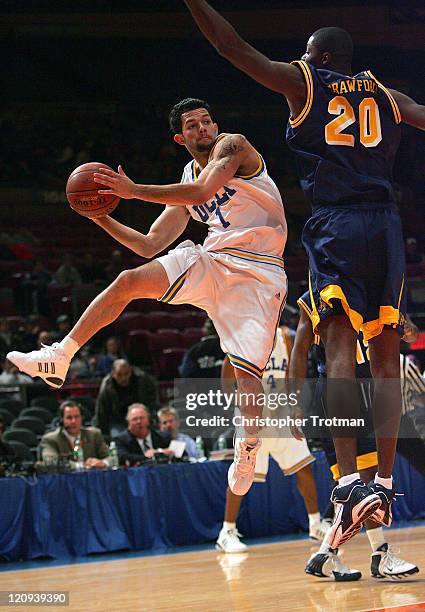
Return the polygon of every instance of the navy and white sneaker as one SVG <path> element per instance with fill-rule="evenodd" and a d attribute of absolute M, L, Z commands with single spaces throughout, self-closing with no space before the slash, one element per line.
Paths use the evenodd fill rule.
<path fill-rule="evenodd" d="M 419 572 L 419 568 L 415 565 L 404 560 L 397 556 L 388 544 L 384 542 L 371 556 L 371 576 L 378 579 L 389 578 L 395 580 L 399 580 L 410 576 Z"/>
<path fill-rule="evenodd" d="M 389 489 L 380 484 L 371 481 L 368 486 L 370 490 L 379 496 L 381 500 L 381 505 L 379 509 L 375 511 L 370 518 L 381 525 L 385 525 L 386 527 L 390 527 L 392 522 L 392 509 L 391 507 L 396 495 L 394 488 Z"/>
<path fill-rule="evenodd" d="M 328 533 L 328 543 L 331 548 L 335 549 L 353 537 L 361 530 L 364 521 L 380 508 L 381 504 L 381 499 L 379 495 L 371 490 L 362 480 L 359 479 L 348 485 L 342 486 L 339 485 L 334 488 L 331 495 L 331 500 L 334 504 L 335 508 L 335 514 L 333 522 Z"/>
<path fill-rule="evenodd" d="M 329 577 L 339 582 L 350 581 L 356 581 L 360 579 L 362 575 L 360 571 L 355 569 L 352 569 L 343 564 L 338 554 L 338 550 L 332 549 L 325 553 L 317 552 L 311 556 L 305 568 L 305 573 L 319 577 Z"/>

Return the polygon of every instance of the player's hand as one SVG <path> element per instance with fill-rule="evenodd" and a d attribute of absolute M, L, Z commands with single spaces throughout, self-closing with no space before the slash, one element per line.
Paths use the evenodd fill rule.
<path fill-rule="evenodd" d="M 402 338 L 406 343 L 415 343 L 419 335 L 419 329 L 412 321 L 406 320 L 405 324 L 404 325 L 404 334 Z"/>
<path fill-rule="evenodd" d="M 155 449 L 151 448 L 148 448 L 144 453 L 145 458 L 149 458 L 148 459 L 152 458 L 155 454 Z"/>
<path fill-rule="evenodd" d="M 291 422 L 290 427 L 291 433 L 295 439 L 299 440 L 303 440 L 305 437 L 303 433 L 302 429 L 295 424 Z M 299 419 L 303 420 L 303 412 L 300 406 L 296 406 L 292 407 L 290 416 L 292 420 Z"/>
<path fill-rule="evenodd" d="M 135 197 L 136 191 L 136 185 L 125 173 L 121 165 L 118 165 L 118 172 L 106 168 L 100 167 L 98 172 L 94 173 L 93 178 L 94 182 L 98 183 L 109 188 L 107 189 L 98 190 L 100 194 L 113 194 L 125 199 L 130 199 Z"/>

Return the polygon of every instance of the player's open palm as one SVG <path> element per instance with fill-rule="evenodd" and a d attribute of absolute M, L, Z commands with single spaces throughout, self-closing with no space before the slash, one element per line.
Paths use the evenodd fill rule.
<path fill-rule="evenodd" d="M 135 197 L 136 189 L 136 185 L 125 173 L 121 165 L 118 165 L 118 172 L 106 168 L 100 167 L 97 173 L 95 173 L 93 179 L 96 182 L 109 188 L 100 190 L 99 189 L 99 194 L 114 194 L 125 199 L 130 199 Z"/>

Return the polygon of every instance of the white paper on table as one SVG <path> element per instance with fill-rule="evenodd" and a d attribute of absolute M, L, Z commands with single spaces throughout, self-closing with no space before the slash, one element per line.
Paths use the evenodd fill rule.
<path fill-rule="evenodd" d="M 176 440 L 172 440 L 169 445 L 169 449 L 173 451 L 176 458 L 181 458 L 184 452 L 186 447 L 186 443 L 184 441 Z"/>

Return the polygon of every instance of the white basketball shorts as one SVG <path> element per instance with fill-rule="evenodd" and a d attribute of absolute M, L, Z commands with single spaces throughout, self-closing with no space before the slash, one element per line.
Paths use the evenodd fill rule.
<path fill-rule="evenodd" d="M 287 281 L 282 258 L 234 248 L 226 248 L 219 251 L 208 251 L 200 245 L 195 245 L 190 241 L 185 241 L 166 255 L 156 259 L 165 268 L 170 285 L 160 301 L 175 304 L 191 304 L 205 310 L 213 322 L 220 338 L 222 350 L 228 354 L 231 364 L 261 379 L 273 348 L 275 333 L 286 298 Z"/>
<path fill-rule="evenodd" d="M 298 440 L 293 437 L 282 437 L 276 438 L 262 437 L 262 445 L 257 454 L 255 472 L 255 482 L 264 482 L 269 469 L 269 455 L 273 457 L 283 471 L 285 476 L 294 474 L 316 460 L 310 452 L 306 440 Z"/>

